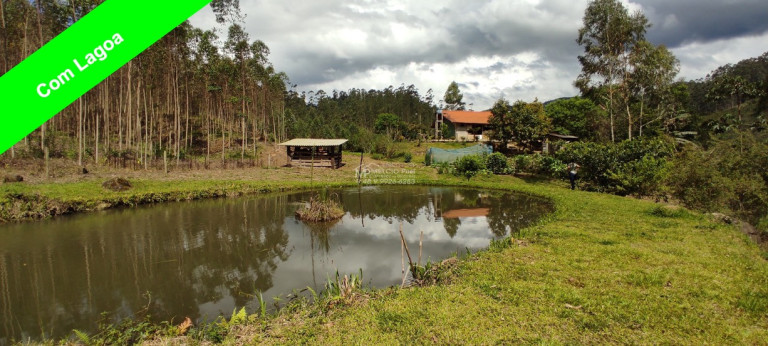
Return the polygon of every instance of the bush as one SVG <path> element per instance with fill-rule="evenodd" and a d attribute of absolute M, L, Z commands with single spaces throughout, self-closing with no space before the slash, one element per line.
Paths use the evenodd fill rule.
<path fill-rule="evenodd" d="M 768 214 L 768 144 L 758 141 L 749 133 L 740 133 L 737 140 L 719 142 L 710 151 L 692 146 L 686 147 L 674 161 L 674 169 L 667 180 L 670 192 L 687 207 L 708 212 L 717 211 L 732 214 L 753 224 L 761 224 L 761 220 L 765 220 Z M 768 222 L 762 221 L 764 231 Z"/>
<path fill-rule="evenodd" d="M 525 172 L 526 173 L 537 173 L 540 169 L 540 162 L 535 157 L 535 155 L 518 155 L 512 158 L 515 166 L 515 171 L 519 173 Z"/>
<path fill-rule="evenodd" d="M 764 233 L 768 234 L 768 215 L 766 215 L 759 220 L 756 226 L 756 228 L 763 232 Z"/>
<path fill-rule="evenodd" d="M 444 162 L 438 162 L 433 165 L 437 170 L 438 174 L 453 174 L 455 170 L 453 165 L 452 163 Z"/>
<path fill-rule="evenodd" d="M 486 156 L 486 160 L 485 164 L 486 168 L 494 174 L 507 174 L 509 166 L 506 158 L 502 153 L 497 152 Z"/>
<path fill-rule="evenodd" d="M 522 172 L 534 174 L 542 174 L 557 177 L 563 177 L 566 169 L 566 164 L 556 158 L 549 156 L 545 156 L 538 154 L 533 154 L 531 155 L 518 155 L 513 158 L 516 172 Z"/>
<path fill-rule="evenodd" d="M 477 175 L 481 171 L 485 169 L 484 160 L 480 156 L 474 155 L 467 155 L 460 158 L 456 160 L 454 164 L 455 170 L 454 174 L 460 176 L 465 176 L 468 180 Z"/>
<path fill-rule="evenodd" d="M 613 144 L 585 143 L 580 142 L 568 144 L 556 153 L 556 158 L 563 163 L 575 162 L 582 166 L 579 172 L 579 178 L 582 182 L 581 186 L 588 190 L 600 191 L 622 195 L 653 195 L 662 192 L 662 184 L 669 172 L 668 159 L 673 154 L 673 146 L 671 142 L 659 139 L 641 139 Z"/>
<path fill-rule="evenodd" d="M 663 192 L 663 182 L 669 172 L 669 165 L 666 159 L 662 158 L 657 158 L 647 155 L 637 160 L 618 164 L 615 170 L 608 171 L 606 175 L 610 182 L 610 186 L 614 187 L 614 193 L 621 195 L 633 194 L 646 195 L 657 194 Z"/>
<path fill-rule="evenodd" d="M 412 160 L 413 156 L 411 152 L 406 152 L 403 154 L 404 162 L 406 163 L 410 163 Z"/>
<path fill-rule="evenodd" d="M 541 169 L 540 173 L 549 175 L 553 177 L 562 177 L 566 175 L 567 165 L 554 157 L 550 156 L 543 156 L 539 155 L 541 162 Z"/>

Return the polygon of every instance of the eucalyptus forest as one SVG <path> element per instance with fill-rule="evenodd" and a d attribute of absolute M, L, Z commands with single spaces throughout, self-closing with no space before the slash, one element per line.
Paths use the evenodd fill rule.
<path fill-rule="evenodd" d="M 287 75 L 274 69 L 269 60 L 269 49 L 264 42 L 250 38 L 242 25 L 242 16 L 236 1 L 213 1 L 213 5 L 222 28 L 203 30 L 184 23 L 15 146 L 4 156 L 42 158 L 47 147 L 51 156 L 76 160 L 79 165 L 103 164 L 112 159 L 130 160 L 145 168 L 165 154 L 177 160 L 193 157 L 204 157 L 206 161 L 251 158 L 259 155 L 259 143 L 279 142 L 291 137 L 352 137 L 373 127 L 376 114 L 395 113 L 415 129 L 426 128 L 431 122 L 435 110 L 430 91 L 423 97 L 413 85 L 374 90 L 354 89 L 328 94 L 321 90 L 307 94 L 294 91 Z M 0 28 L 0 75 L 6 72 L 103 1 L 2 1 Z"/>

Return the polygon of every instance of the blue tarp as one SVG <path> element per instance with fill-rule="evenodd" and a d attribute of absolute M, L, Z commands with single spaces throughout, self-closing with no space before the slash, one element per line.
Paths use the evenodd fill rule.
<path fill-rule="evenodd" d="M 427 151 L 425 159 L 425 164 L 430 165 L 433 163 L 452 162 L 463 156 L 490 154 L 493 152 L 491 145 L 482 144 L 478 144 L 473 146 L 459 149 L 445 149 L 430 147 Z"/>

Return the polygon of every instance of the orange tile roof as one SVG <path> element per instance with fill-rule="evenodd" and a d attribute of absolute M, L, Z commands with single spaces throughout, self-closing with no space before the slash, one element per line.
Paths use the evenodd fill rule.
<path fill-rule="evenodd" d="M 486 125 L 489 123 L 489 119 L 492 114 L 490 111 L 474 112 L 476 111 L 463 111 L 443 110 L 442 113 L 444 117 L 448 120 L 453 123 L 478 124 L 482 125 Z"/>
<path fill-rule="evenodd" d="M 442 217 L 447 219 L 465 217 L 474 217 L 487 216 L 490 210 L 489 208 L 476 208 L 474 209 L 456 209 L 447 211 L 443 213 Z"/>

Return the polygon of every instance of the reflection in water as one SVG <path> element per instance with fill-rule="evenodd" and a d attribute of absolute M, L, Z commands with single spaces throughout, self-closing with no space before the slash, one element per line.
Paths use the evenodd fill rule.
<path fill-rule="evenodd" d="M 477 250 L 487 246 L 489 239 L 504 236 L 527 225 L 552 208 L 549 204 L 537 198 L 505 192 L 409 186 L 405 187 L 369 187 L 341 190 L 337 194 L 347 214 L 337 223 L 308 225 L 295 219 L 294 212 L 312 193 L 303 193 L 253 198 L 199 201 L 81 215 L 42 222 L 0 226 L 0 343 L 29 338 L 66 336 L 72 329 L 93 330 L 104 311 L 114 321 L 146 312 L 159 319 L 180 321 L 187 316 L 199 321 L 230 313 L 236 307 L 246 306 L 252 312 L 258 307 L 251 296 L 259 290 L 266 299 L 290 293 L 294 289 L 311 286 L 317 291 L 336 271 L 355 274 L 361 267 L 368 283 L 380 288 L 400 282 L 400 246 L 398 223 L 403 220 L 406 241 L 417 247 L 420 231 L 424 233 L 424 259 L 440 260 L 466 248 Z"/>

